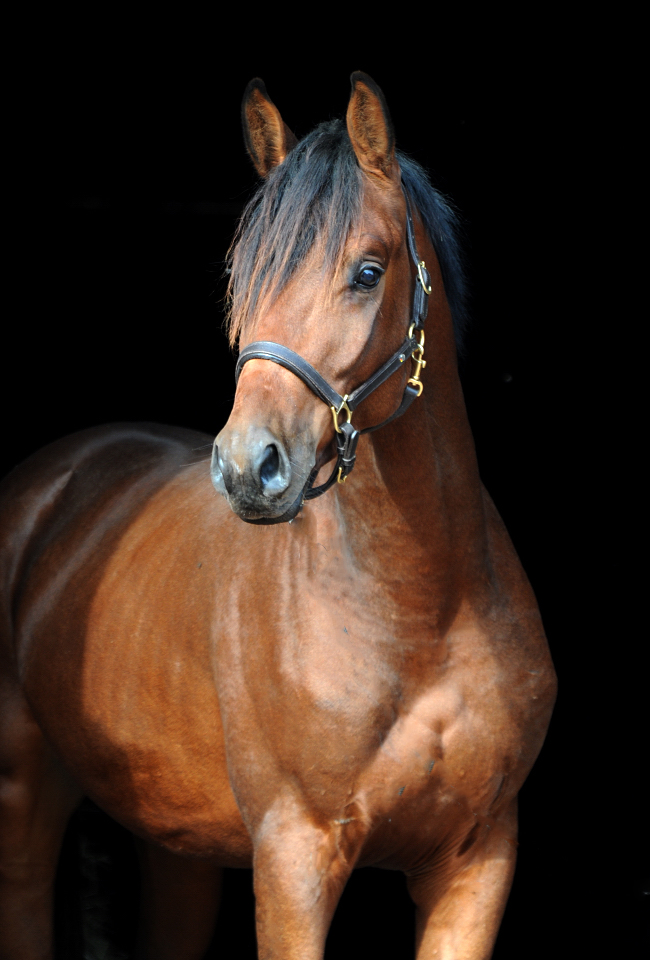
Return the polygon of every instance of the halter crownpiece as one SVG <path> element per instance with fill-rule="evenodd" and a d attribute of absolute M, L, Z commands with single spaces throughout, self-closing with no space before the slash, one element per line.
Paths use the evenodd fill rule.
<path fill-rule="evenodd" d="M 424 386 L 420 378 L 421 371 L 426 365 L 424 359 L 424 332 L 422 328 L 428 312 L 428 297 L 431 292 L 431 280 L 424 261 L 420 260 L 417 252 L 411 208 L 406 190 L 402 184 L 406 203 L 406 232 L 408 248 L 416 268 L 416 278 L 410 326 L 406 338 L 400 347 L 373 375 L 350 394 L 342 396 L 335 391 L 313 366 L 288 347 L 271 341 L 255 341 L 241 351 L 236 367 L 235 378 L 237 383 L 245 362 L 254 359 L 266 359 L 281 365 L 299 377 L 331 410 L 336 434 L 337 460 L 333 470 L 326 482 L 316 488 L 312 486 L 318 471 L 315 465 L 297 501 L 280 517 L 246 520 L 255 524 L 272 524 L 289 521 L 296 516 L 303 502 L 321 496 L 336 482 L 344 483 L 354 467 L 358 440 L 361 435 L 377 430 L 403 415 L 415 399 L 422 395 Z M 386 381 L 408 358 L 413 358 L 415 365 L 413 376 L 408 380 L 399 408 L 380 424 L 357 431 L 351 423 L 352 415 L 357 406 Z M 348 418 L 340 423 L 342 413 Z"/>

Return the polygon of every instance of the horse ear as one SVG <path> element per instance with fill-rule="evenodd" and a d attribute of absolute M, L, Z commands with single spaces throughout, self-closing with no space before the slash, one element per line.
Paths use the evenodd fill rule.
<path fill-rule="evenodd" d="M 395 142 L 393 126 L 384 96 L 378 85 L 367 74 L 356 70 L 351 76 L 352 91 L 347 113 L 347 129 L 356 156 L 360 166 L 369 175 L 399 182 L 400 178 L 399 166 L 395 157 Z"/>
<path fill-rule="evenodd" d="M 242 123 L 246 148 L 260 176 L 266 177 L 273 168 L 283 162 L 288 153 L 297 143 L 297 139 L 290 129 L 284 123 L 278 110 L 269 97 L 264 82 L 259 78 L 255 78 L 247 85 L 242 104 Z"/>

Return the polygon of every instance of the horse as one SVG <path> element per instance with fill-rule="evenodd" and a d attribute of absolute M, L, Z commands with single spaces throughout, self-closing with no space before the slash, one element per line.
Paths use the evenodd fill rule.
<path fill-rule="evenodd" d="M 261 181 L 240 222 L 229 257 L 229 332 L 240 348 L 233 412 L 216 439 L 183 429 L 131 422 L 82 431 L 40 450 L 6 478 L 1 489 L 1 626 L 0 953 L 11 960 L 52 957 L 52 892 L 56 863 L 67 821 L 85 795 L 135 834 L 142 868 L 142 903 L 136 955 L 141 960 L 193 960 L 202 956 L 213 933 L 224 867 L 253 867 L 258 953 L 263 960 L 321 960 L 336 904 L 353 869 L 370 865 L 403 872 L 415 907 L 417 959 L 480 960 L 491 955 L 516 865 L 518 793 L 541 748 L 554 704 L 556 679 L 534 594 L 494 505 L 481 483 L 458 375 L 457 339 L 463 320 L 463 278 L 454 215 L 417 163 L 398 150 L 385 96 L 369 75 L 355 72 L 347 112 L 297 141 L 259 79 L 250 82 L 241 107 L 246 145 Z M 195 452 L 212 443 L 210 462 Z"/>

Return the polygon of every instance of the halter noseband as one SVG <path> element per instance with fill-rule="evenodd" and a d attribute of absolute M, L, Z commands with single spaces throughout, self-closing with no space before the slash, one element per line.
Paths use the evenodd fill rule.
<path fill-rule="evenodd" d="M 293 520 L 306 500 L 311 500 L 324 494 L 335 482 L 344 483 L 354 466 L 358 440 L 361 435 L 377 430 L 403 415 L 415 399 L 421 395 L 424 387 L 419 375 L 426 363 L 423 359 L 424 347 L 424 334 L 423 325 L 428 309 L 428 297 L 431 291 L 430 276 L 424 261 L 420 260 L 417 252 L 411 209 L 407 193 L 403 186 L 406 203 L 407 239 L 409 251 L 416 268 L 416 278 L 411 321 L 406 339 L 395 353 L 367 380 L 350 394 L 340 396 L 309 363 L 288 347 L 269 341 L 255 341 L 241 351 L 236 367 L 235 378 L 237 383 L 244 364 L 253 359 L 270 360 L 288 369 L 302 380 L 332 411 L 337 447 L 337 459 L 334 469 L 326 482 L 316 488 L 312 486 L 318 471 L 315 466 L 298 498 L 284 514 L 278 517 L 252 519 L 246 521 L 255 524 L 273 524 Z M 351 423 L 352 414 L 358 405 L 379 387 L 412 356 L 416 366 L 413 376 L 408 380 L 399 408 L 380 424 L 357 431 Z M 348 419 L 339 424 L 339 418 L 344 411 Z"/>

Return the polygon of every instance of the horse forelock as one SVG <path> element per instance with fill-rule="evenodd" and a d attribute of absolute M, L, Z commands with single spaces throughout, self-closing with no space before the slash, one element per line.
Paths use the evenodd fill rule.
<path fill-rule="evenodd" d="M 340 265 L 348 236 L 360 219 L 363 196 L 363 175 L 359 167 L 343 119 L 322 123 L 299 142 L 283 163 L 276 167 L 262 183 L 245 209 L 228 254 L 227 330 L 231 344 L 235 344 L 262 298 L 272 301 L 286 286 L 315 247 L 322 255 L 325 269 L 335 275 Z M 457 232 L 457 218 L 447 201 L 430 185 L 426 173 L 416 162 L 397 151 L 405 186 L 420 213 L 438 256 L 459 344 L 465 322 L 465 282 Z"/>
<path fill-rule="evenodd" d="M 261 299 L 276 296 L 296 273 L 316 245 L 323 254 L 326 269 L 336 270 L 352 226 L 359 218 L 362 190 L 362 177 L 343 121 L 330 121 L 319 126 L 296 146 L 283 163 L 274 169 L 260 186 L 245 209 L 228 256 L 230 275 L 228 290 L 228 330 L 231 343 L 236 341 Z"/>

